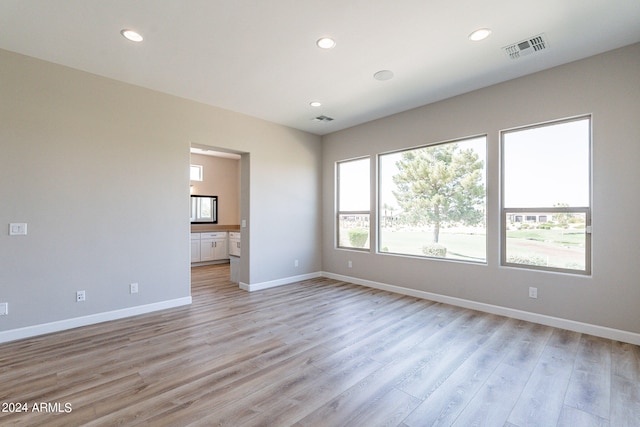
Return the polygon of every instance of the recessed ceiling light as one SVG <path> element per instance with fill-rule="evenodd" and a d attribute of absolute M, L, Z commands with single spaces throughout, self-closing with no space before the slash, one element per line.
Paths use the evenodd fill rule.
<path fill-rule="evenodd" d="M 377 80 L 382 81 L 390 80 L 394 77 L 394 73 L 392 71 L 388 70 L 381 70 L 377 72 L 372 76 Z"/>
<path fill-rule="evenodd" d="M 328 37 L 325 37 L 318 39 L 316 43 L 318 47 L 322 48 L 323 49 L 329 49 L 333 48 L 336 44 L 336 42 L 332 39 Z"/>
<path fill-rule="evenodd" d="M 140 34 L 133 30 L 128 29 L 124 29 L 120 31 L 122 35 L 129 40 L 135 42 L 140 42 L 144 39 L 143 38 Z"/>
<path fill-rule="evenodd" d="M 320 107 L 322 105 L 321 102 L 317 101 L 313 101 L 309 103 L 310 106 L 315 107 Z"/>
<path fill-rule="evenodd" d="M 492 32 L 491 29 L 487 28 L 481 28 L 471 33 L 468 38 L 472 41 L 480 41 L 485 39 L 490 36 Z"/>

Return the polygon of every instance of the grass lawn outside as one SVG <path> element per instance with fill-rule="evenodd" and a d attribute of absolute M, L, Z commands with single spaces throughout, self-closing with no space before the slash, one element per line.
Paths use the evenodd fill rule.
<path fill-rule="evenodd" d="M 476 232 L 456 230 L 450 230 L 444 229 L 440 233 L 439 245 L 446 247 L 447 251 L 445 258 L 481 262 L 486 262 L 486 236 L 481 228 Z M 382 229 L 380 235 L 380 248 L 381 252 L 421 256 L 425 256 L 422 250 L 424 246 L 432 244 L 433 238 L 433 233 L 429 230 L 414 231 L 410 230 L 398 230 Z"/>
<path fill-rule="evenodd" d="M 585 266 L 585 229 L 528 229 L 507 231 L 507 256 L 510 262 L 539 265 L 561 268 L 584 270 Z M 486 262 L 486 235 L 483 229 L 443 229 L 440 234 L 439 244 L 445 247 L 447 251 L 445 258 L 478 262 Z M 402 230 L 382 229 L 380 233 L 380 251 L 384 252 L 417 256 L 425 256 L 422 250 L 424 246 L 432 244 L 433 235 L 431 230 Z"/>
<path fill-rule="evenodd" d="M 506 254 L 508 262 L 538 265 L 559 268 L 579 270 L 585 270 L 586 233 L 584 228 L 566 229 L 554 228 L 549 230 L 543 229 L 511 230 L 507 232 Z"/>

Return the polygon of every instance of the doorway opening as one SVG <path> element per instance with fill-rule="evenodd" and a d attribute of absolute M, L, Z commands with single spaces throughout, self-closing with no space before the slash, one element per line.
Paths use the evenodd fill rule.
<path fill-rule="evenodd" d="M 247 225 L 249 213 L 249 154 L 228 149 L 197 144 L 190 144 L 190 198 L 197 196 L 215 197 L 217 211 L 216 222 L 190 222 L 191 241 L 191 267 L 213 264 L 228 268 L 231 281 L 239 284 L 249 282 L 249 231 Z"/>

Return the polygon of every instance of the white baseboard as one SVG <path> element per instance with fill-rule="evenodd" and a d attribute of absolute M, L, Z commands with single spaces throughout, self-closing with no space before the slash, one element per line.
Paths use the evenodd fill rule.
<path fill-rule="evenodd" d="M 248 284 L 241 282 L 239 283 L 239 287 L 244 290 L 251 292 L 275 287 L 289 284 L 294 283 L 299 281 L 322 277 L 321 271 L 312 273 L 288 277 L 281 279 L 253 284 Z"/>
<path fill-rule="evenodd" d="M 373 288 L 420 298 L 489 313 L 559 328 L 638 345 L 640 345 L 640 334 L 581 322 L 550 316 L 489 304 L 407 288 L 326 272 L 322 272 L 322 276 L 333 279 Z"/>
<path fill-rule="evenodd" d="M 43 324 L 36 325 L 5 331 L 0 331 L 0 343 L 12 341 L 65 330 L 133 316 L 190 304 L 192 303 L 192 296 L 133 307 L 79 317 Z"/>

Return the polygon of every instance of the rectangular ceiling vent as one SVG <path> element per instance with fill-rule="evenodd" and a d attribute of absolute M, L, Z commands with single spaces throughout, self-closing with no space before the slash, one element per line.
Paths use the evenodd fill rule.
<path fill-rule="evenodd" d="M 324 115 L 320 115 L 312 119 L 314 121 L 327 123 L 333 121 L 334 119 L 330 117 Z"/>
<path fill-rule="evenodd" d="M 517 43 L 502 48 L 510 59 L 515 59 L 545 50 L 549 48 L 548 42 L 544 34 L 540 34 L 529 39 L 521 41 Z"/>

